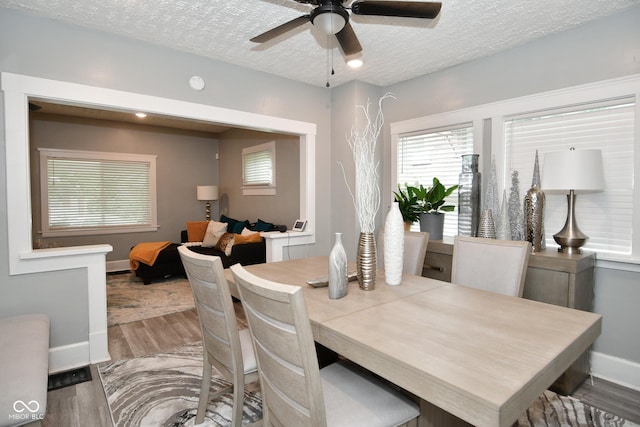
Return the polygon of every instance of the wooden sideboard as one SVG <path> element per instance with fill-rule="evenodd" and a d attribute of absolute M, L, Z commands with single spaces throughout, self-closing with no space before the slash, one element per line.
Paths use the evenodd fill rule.
<path fill-rule="evenodd" d="M 595 254 L 589 253 L 570 255 L 558 253 L 556 247 L 540 252 L 531 254 L 526 275 L 523 297 L 529 299 L 571 308 L 588 311 L 593 311 Z M 423 269 L 423 276 L 451 282 L 451 273 L 453 246 L 453 241 L 429 241 Z M 553 384 L 552 389 L 563 394 L 571 394 L 587 377 L 590 367 L 589 351 L 587 351 Z"/>

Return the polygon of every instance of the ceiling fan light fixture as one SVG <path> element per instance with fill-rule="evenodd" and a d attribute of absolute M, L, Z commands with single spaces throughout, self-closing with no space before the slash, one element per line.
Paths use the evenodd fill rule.
<path fill-rule="evenodd" d="M 350 68 L 355 69 L 359 68 L 364 64 L 363 59 L 360 55 L 355 57 L 347 58 L 347 64 Z"/>
<path fill-rule="evenodd" d="M 345 26 L 348 21 L 348 13 L 344 8 L 339 5 L 337 5 L 330 1 L 314 9 L 310 15 L 310 19 L 313 25 L 322 31 L 325 35 L 333 35 L 341 31 Z"/>

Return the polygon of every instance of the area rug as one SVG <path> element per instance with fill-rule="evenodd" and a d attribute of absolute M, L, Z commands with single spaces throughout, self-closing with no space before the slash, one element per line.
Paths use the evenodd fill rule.
<path fill-rule="evenodd" d="M 164 315 L 194 308 L 194 301 L 188 280 L 183 277 L 172 277 L 162 280 L 155 281 L 148 285 L 144 285 L 141 280 L 131 273 L 122 273 L 120 274 L 108 274 L 106 282 L 107 292 L 107 320 L 108 326 L 112 326 Z"/>
<path fill-rule="evenodd" d="M 199 385 L 202 372 L 202 345 L 198 343 L 181 347 L 175 351 L 99 365 L 99 371 L 108 401 L 115 427 L 161 426 L 180 427 L 193 425 L 199 396 Z M 640 427 L 636 424 L 583 403 L 577 399 L 547 391 L 518 419 L 517 427 Z M 204 426 L 229 426 L 232 403 L 232 396 L 228 394 L 216 401 L 210 402 L 205 419 Z M 243 419 L 243 426 L 261 419 L 261 401 L 259 392 L 246 392 Z M 229 384 L 219 376 L 212 380 L 212 391 L 225 387 Z"/>
<path fill-rule="evenodd" d="M 637 424 L 583 403 L 579 400 L 569 396 L 562 396 L 550 391 L 545 391 L 523 415 L 519 418 L 517 426 L 520 427 L 639 427 Z"/>
<path fill-rule="evenodd" d="M 187 345 L 171 352 L 101 364 L 98 368 L 111 413 L 113 423 L 115 427 L 134 427 L 153 426 L 178 427 L 194 425 L 200 390 L 203 351 L 201 343 Z M 229 393 L 209 403 L 205 417 L 204 426 L 229 426 L 232 406 L 232 394 Z M 259 393 L 246 391 L 243 414 L 243 426 L 262 419 L 261 399 Z M 230 385 L 214 368 L 211 388 L 213 392 Z"/>

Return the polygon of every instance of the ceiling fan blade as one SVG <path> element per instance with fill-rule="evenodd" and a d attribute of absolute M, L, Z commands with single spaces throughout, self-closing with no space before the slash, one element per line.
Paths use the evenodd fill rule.
<path fill-rule="evenodd" d="M 362 47 L 358 39 L 349 22 L 347 22 L 343 29 L 339 32 L 335 34 L 339 44 L 345 56 L 348 56 L 356 54 L 362 51 Z"/>
<path fill-rule="evenodd" d="M 361 15 L 373 15 L 384 16 L 405 17 L 435 19 L 440 12 L 442 4 L 440 2 L 386 1 L 361 0 L 353 3 L 351 9 L 354 14 Z"/>
<path fill-rule="evenodd" d="M 249 40 L 256 43 L 262 43 L 266 42 L 300 26 L 310 21 L 310 15 L 303 15 L 265 32 Z"/>

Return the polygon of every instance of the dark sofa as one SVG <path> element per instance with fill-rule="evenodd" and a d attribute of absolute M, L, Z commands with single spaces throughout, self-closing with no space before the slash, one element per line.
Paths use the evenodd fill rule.
<path fill-rule="evenodd" d="M 265 240 L 263 237 L 260 242 L 248 243 L 233 245 L 229 257 L 223 252 L 213 247 L 207 247 L 188 245 L 189 249 L 195 252 L 207 255 L 220 256 L 224 268 L 227 268 L 237 263 L 244 265 L 250 265 L 266 262 L 266 247 Z M 153 266 L 151 266 L 141 263 L 135 271 L 136 276 L 141 278 L 145 285 L 150 284 L 152 281 L 175 275 L 186 275 L 177 248 L 181 244 L 173 243 L 160 252 Z M 187 230 L 181 231 L 181 243 L 187 242 Z"/>
<path fill-rule="evenodd" d="M 223 252 L 213 247 L 189 246 L 189 249 L 195 252 L 207 255 L 211 255 L 220 256 L 224 268 L 227 268 L 234 264 L 239 263 L 244 266 L 266 262 L 266 247 L 265 240 L 263 237 L 260 242 L 248 243 L 233 245 L 229 257 Z M 181 242 L 187 242 L 187 231 L 183 230 L 181 233 Z"/>

